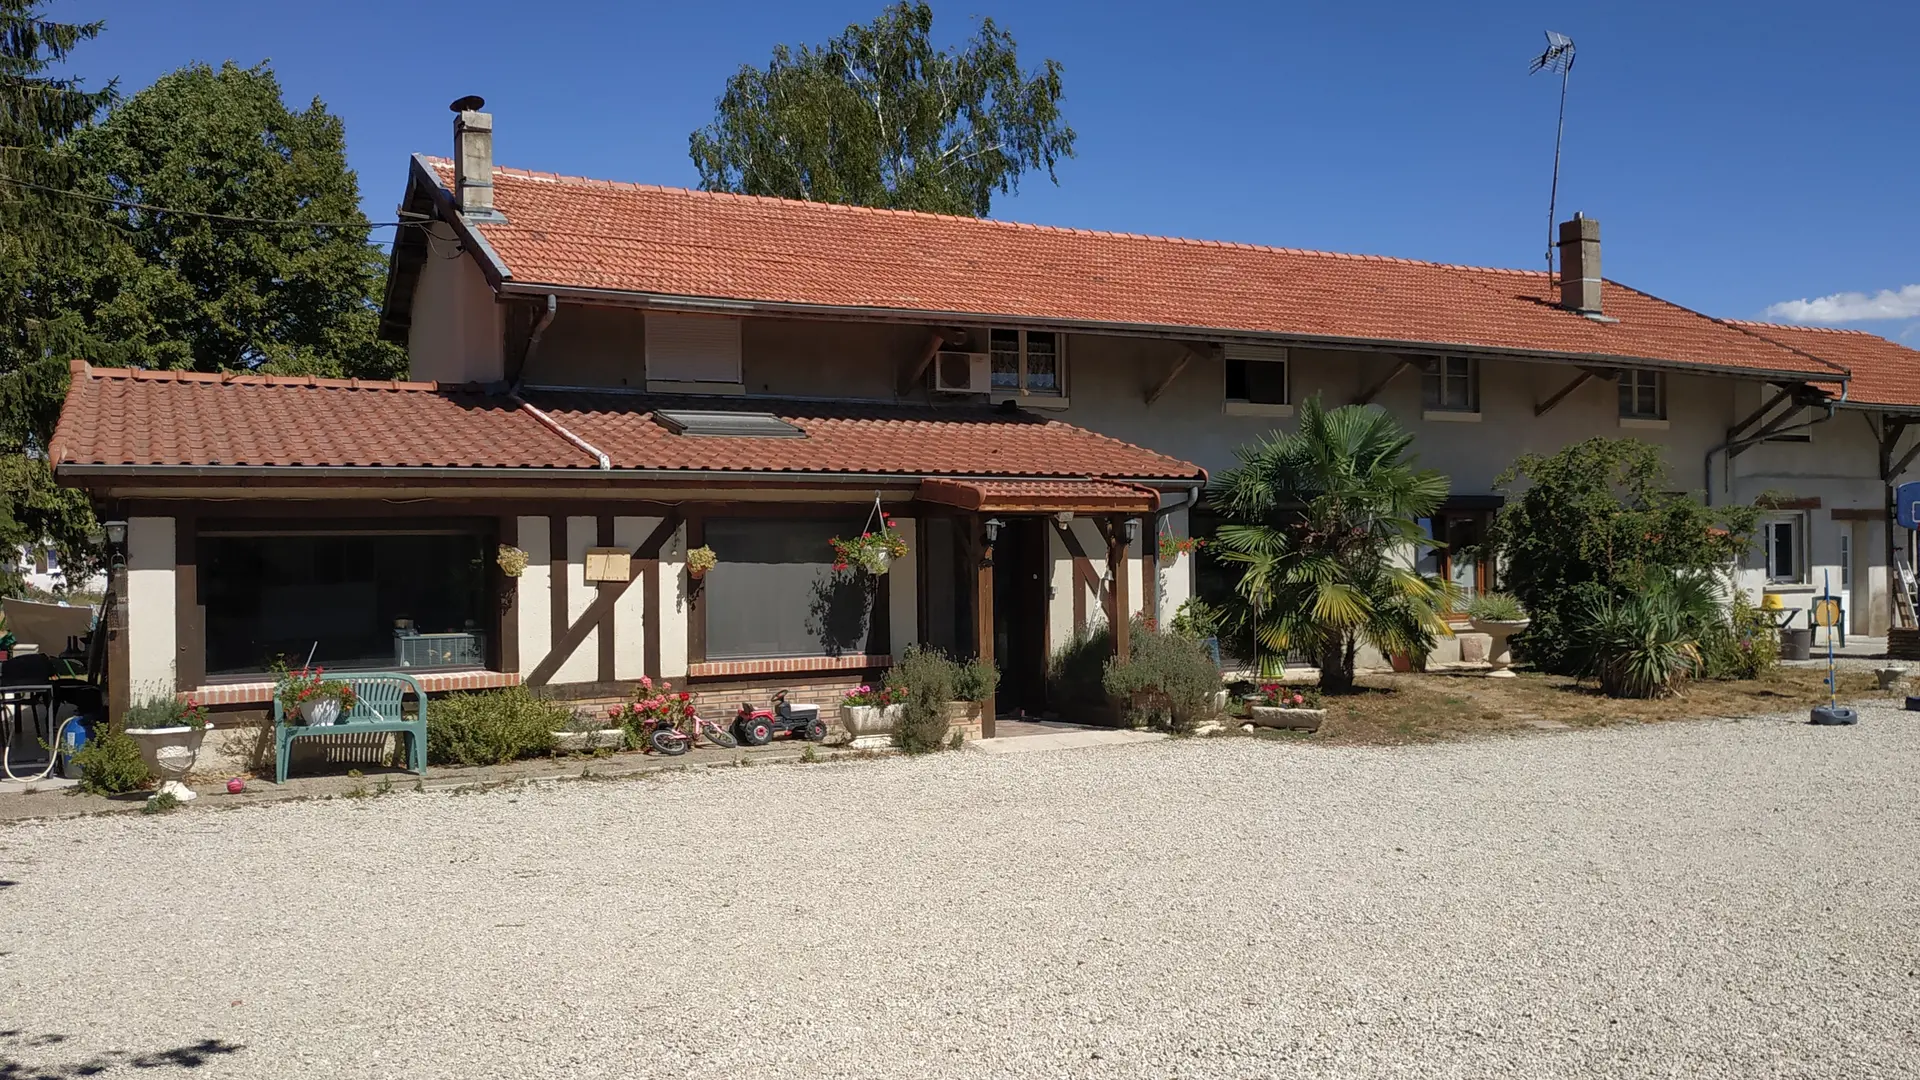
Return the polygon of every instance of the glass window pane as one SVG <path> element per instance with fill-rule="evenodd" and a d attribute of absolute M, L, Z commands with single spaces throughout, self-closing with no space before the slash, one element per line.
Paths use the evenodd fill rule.
<path fill-rule="evenodd" d="M 1056 334 L 1049 332 L 1029 331 L 1026 336 L 1026 352 L 1027 388 L 1029 392 L 1040 394 L 1057 394 L 1061 391 L 1058 375 L 1058 351 Z"/>
<path fill-rule="evenodd" d="M 1244 359 L 1228 357 L 1225 361 L 1225 398 L 1231 401 L 1251 401 L 1248 372 L 1251 362 Z"/>
<path fill-rule="evenodd" d="M 1619 415 L 1623 417 L 1630 417 L 1635 414 L 1636 402 L 1634 380 L 1629 373 L 1621 378 L 1618 385 L 1618 401 Z"/>
<path fill-rule="evenodd" d="M 997 390 L 1017 390 L 1019 386 L 1019 336 L 1017 331 L 995 329 L 990 332 L 990 344 L 991 386 Z"/>
<path fill-rule="evenodd" d="M 862 574 L 834 573 L 830 538 L 859 536 L 861 519 L 818 519 L 735 518 L 707 520 L 704 541 L 713 548 L 719 562 L 705 577 L 703 601 L 706 623 L 706 653 L 709 660 L 828 656 L 867 651 L 876 591 L 874 579 Z"/>
<path fill-rule="evenodd" d="M 1641 416 L 1652 418 L 1657 418 L 1660 412 L 1657 382 L 1649 379 L 1642 382 L 1638 388 L 1638 411 Z"/>
<path fill-rule="evenodd" d="M 1283 361 L 1269 361 L 1255 360 L 1242 362 L 1245 368 L 1246 400 L 1254 403 L 1279 405 L 1288 403 L 1287 364 Z"/>
<path fill-rule="evenodd" d="M 1436 357 L 1428 357 L 1423 362 L 1423 397 L 1425 405 L 1429 408 L 1444 408 L 1444 400 L 1441 359 Z"/>

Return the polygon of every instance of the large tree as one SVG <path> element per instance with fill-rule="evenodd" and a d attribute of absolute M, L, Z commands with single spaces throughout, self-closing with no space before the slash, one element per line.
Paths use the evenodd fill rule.
<path fill-rule="evenodd" d="M 85 266 L 111 238 L 94 215 L 72 216 L 47 193 L 69 187 L 77 181 L 76 165 L 58 152 L 58 145 L 114 99 L 114 84 L 90 91 L 81 80 L 52 73 L 74 49 L 100 34 L 102 23 L 67 24 L 45 19 L 38 0 L 0 0 L 0 544 L 8 553 L 19 545 L 52 537 L 70 554 L 82 553 L 92 519 L 82 495 L 53 485 L 44 456 L 50 429 L 48 402 L 57 402 L 64 385 L 64 363 L 55 357 L 79 346 L 82 335 L 74 320 L 65 317 L 46 276 L 47 268 Z M 10 559 L 0 559 L 0 589 L 17 590 Z"/>
<path fill-rule="evenodd" d="M 1357 645 L 1364 641 L 1385 654 L 1424 655 L 1447 630 L 1444 615 L 1454 597 L 1447 583 L 1416 573 L 1406 557 L 1432 542 L 1418 524 L 1445 500 L 1450 482 L 1438 471 L 1416 468 L 1411 452 L 1412 437 L 1379 407 L 1351 405 L 1326 410 L 1317 396 L 1302 402 L 1297 432 L 1273 434 L 1238 452 L 1240 464 L 1220 477 L 1211 496 L 1229 521 L 1219 528 L 1211 549 L 1215 556 L 1241 572 L 1230 611 L 1264 654 L 1280 656 L 1297 647 L 1316 657 L 1322 688 L 1333 693 L 1353 690 Z"/>
<path fill-rule="evenodd" d="M 978 34 L 959 51 L 936 50 L 929 37 L 934 14 L 926 2 L 890 6 L 869 25 L 851 24 L 839 37 L 821 46 L 777 47 L 766 69 L 745 66 L 729 80 L 712 124 L 690 135 L 690 150 L 704 189 L 836 203 L 986 216 L 994 194 L 1016 191 L 1022 173 L 1044 168 L 1052 181 L 1057 160 L 1072 156 L 1075 134 L 1060 114 L 1061 64 L 1049 58 L 1031 75 L 1020 68 L 1013 38 L 990 19 L 982 19 Z"/>

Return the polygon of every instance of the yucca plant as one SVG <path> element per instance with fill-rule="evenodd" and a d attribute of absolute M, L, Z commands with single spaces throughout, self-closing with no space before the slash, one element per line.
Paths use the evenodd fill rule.
<path fill-rule="evenodd" d="M 1316 396 L 1301 403 L 1298 432 L 1272 435 L 1239 452 L 1240 465 L 1221 476 L 1212 497 L 1228 518 L 1208 550 L 1241 573 L 1229 615 L 1266 656 L 1279 657 L 1297 647 L 1316 657 L 1324 691 L 1351 691 L 1357 647 L 1363 641 L 1385 654 L 1425 655 L 1439 637 L 1450 635 L 1444 616 L 1457 595 L 1449 584 L 1415 572 L 1406 556 L 1434 543 L 1419 526 L 1419 519 L 1431 515 L 1448 495 L 1448 479 L 1434 470 L 1416 469 L 1411 452 L 1412 437 L 1378 406 L 1344 406 L 1327 411 Z"/>
<path fill-rule="evenodd" d="M 1582 611 L 1582 619 L 1574 634 L 1574 646 L 1582 674 L 1596 678 L 1604 694 L 1619 698 L 1649 698 L 1674 696 L 1686 680 L 1703 672 L 1702 634 L 1721 619 L 1719 585 L 1709 573 L 1649 572 L 1634 589 L 1589 601 Z"/>

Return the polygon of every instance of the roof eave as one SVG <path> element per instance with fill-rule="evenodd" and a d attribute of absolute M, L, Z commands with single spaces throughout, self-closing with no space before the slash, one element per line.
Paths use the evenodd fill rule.
<path fill-rule="evenodd" d="M 1060 476 L 1037 473 L 953 474 L 701 469 L 642 468 L 616 467 L 604 470 L 593 466 L 411 466 L 126 464 L 66 462 L 53 465 L 55 479 L 67 483 L 93 477 L 238 479 L 257 478 L 308 479 L 420 480 L 492 479 L 612 481 L 739 483 L 844 483 L 853 489 L 878 484 L 917 485 L 929 479 L 988 482 L 1025 479 L 1046 480 L 1085 480 L 1086 475 Z M 1196 467 L 1192 474 L 1143 477 L 1113 475 L 1097 477 L 1100 481 L 1182 492 L 1207 481 L 1206 472 Z"/>

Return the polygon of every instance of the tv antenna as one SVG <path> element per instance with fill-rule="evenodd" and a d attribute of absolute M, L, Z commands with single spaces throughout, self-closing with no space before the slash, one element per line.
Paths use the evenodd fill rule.
<path fill-rule="evenodd" d="M 1556 135 L 1552 185 L 1550 192 L 1548 241 L 1546 252 L 1547 267 L 1550 277 L 1554 269 L 1554 234 L 1557 198 L 1557 187 L 1564 127 L 1565 106 L 1568 80 L 1575 58 L 1575 44 L 1568 36 L 1552 31 L 1546 31 L 1547 49 L 1533 60 L 1529 68 L 1529 74 L 1545 71 L 1559 73 L 1562 77 L 1558 125 Z"/>

